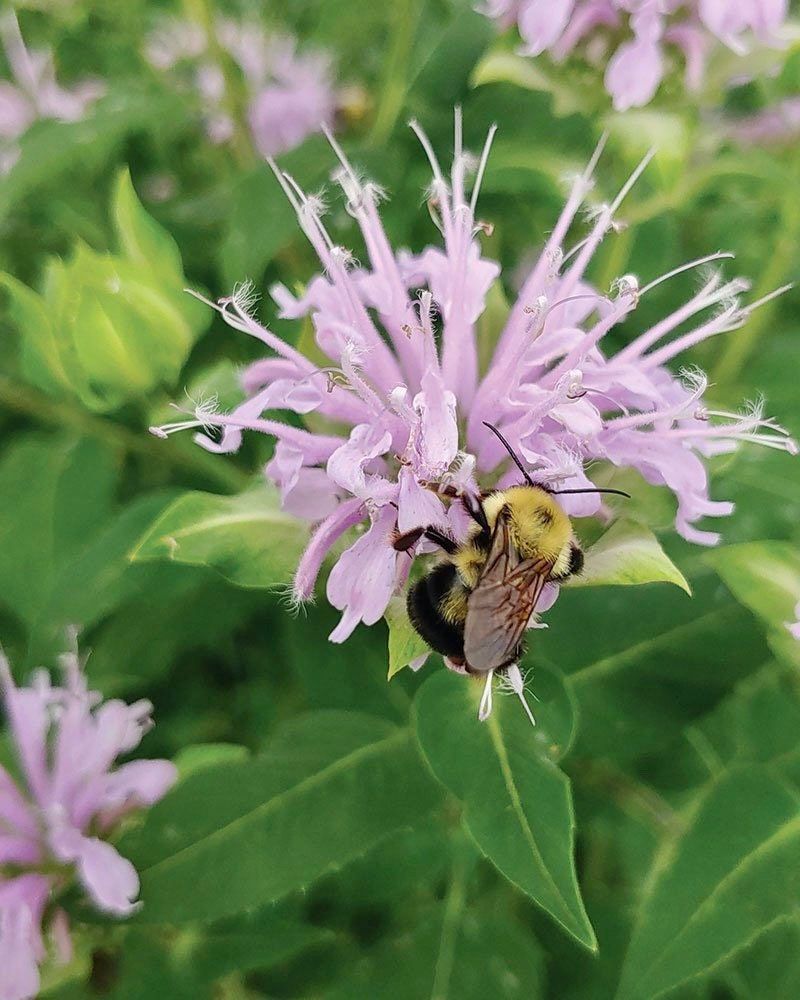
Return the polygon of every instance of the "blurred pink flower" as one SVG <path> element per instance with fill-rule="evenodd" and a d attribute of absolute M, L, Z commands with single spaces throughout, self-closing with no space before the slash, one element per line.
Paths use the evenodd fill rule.
<path fill-rule="evenodd" d="M 724 127 L 725 135 L 741 145 L 762 147 L 776 144 L 796 142 L 800 134 L 800 96 L 782 100 L 754 114 L 725 122 Z"/>
<path fill-rule="evenodd" d="M 16 687 L 6 660 L 0 653 L 0 677 L 12 744 L 19 762 L 19 781 L 0 765 L 0 1000 L 23 1000 L 39 993 L 38 967 L 47 956 L 46 936 L 52 939 L 56 958 L 68 962 L 71 950 L 66 914 L 56 904 L 56 895 L 76 879 L 96 908 L 119 917 L 134 912 L 140 882 L 133 866 L 107 840 L 129 812 L 152 805 L 164 795 L 176 778 L 175 766 L 166 760 L 136 760 L 114 768 L 116 757 L 135 749 L 150 726 L 151 703 L 142 700 L 130 706 L 117 699 L 103 703 L 100 695 L 88 690 L 76 651 L 63 655 L 64 687 L 53 687 L 46 671 L 38 671 L 29 687 Z"/>
<path fill-rule="evenodd" d="M 85 80 L 67 89 L 57 84 L 52 52 L 45 50 L 28 50 L 22 37 L 17 19 L 13 11 L 6 11 L 0 18 L 0 37 L 13 82 L 0 80 L 0 174 L 9 172 L 19 156 L 17 141 L 37 119 L 54 119 L 66 122 L 78 121 L 85 116 L 89 108 L 106 90 L 102 81 L 91 79 Z"/>
<path fill-rule="evenodd" d="M 800 640 L 800 603 L 798 603 L 795 608 L 795 615 L 796 621 L 792 623 L 787 623 L 787 627 L 791 634 L 794 638 Z"/>
<path fill-rule="evenodd" d="M 271 435 L 278 440 L 266 474 L 280 489 L 285 510 L 318 523 L 296 572 L 293 594 L 298 602 L 311 598 L 324 557 L 347 530 L 367 520 L 369 528 L 339 559 L 328 580 L 328 598 L 344 615 L 330 638 L 343 642 L 358 622 L 375 623 L 408 573 L 410 559 L 391 548 L 391 534 L 425 524 L 440 524 L 463 536 L 465 515 L 459 504 L 446 505 L 426 485 L 445 484 L 470 493 L 481 483 L 514 483 L 516 470 L 503 472 L 506 453 L 482 421 L 496 423 L 539 480 L 570 488 L 592 486 L 586 470 L 598 460 L 635 469 L 650 483 L 667 485 L 678 499 L 677 529 L 687 540 L 714 545 L 720 536 L 695 526 L 702 517 L 729 515 L 733 504 L 710 500 L 704 457 L 734 450 L 745 440 L 795 452 L 794 442 L 755 405 L 740 414 L 710 409 L 701 401 L 708 382 L 699 370 L 673 375 L 666 364 L 695 344 L 741 326 L 758 303 L 743 307 L 737 298 L 749 285 L 709 271 L 688 301 L 620 349 L 604 353 L 599 345 L 610 329 L 631 318 L 640 300 L 659 284 L 683 272 L 730 255 L 714 254 L 641 285 L 632 274 L 618 279 L 607 294 L 593 289 L 585 279 L 586 268 L 647 161 L 642 162 L 612 203 L 596 208 L 589 233 L 565 252 L 565 238 L 590 190 L 602 143 L 585 172 L 574 181 L 565 206 L 512 307 L 485 372 L 479 362 L 479 341 L 491 335 L 480 326 L 487 292 L 500 273 L 499 265 L 482 257 L 477 236 L 489 227 L 475 218 L 477 200 L 494 132 L 492 128 L 477 163 L 462 150 L 461 119 L 457 114 L 453 165 L 447 179 L 422 129 L 412 122 L 433 170 L 427 205 L 445 244 L 414 253 L 392 249 L 379 218 L 380 189 L 357 174 L 332 136 L 328 136 L 341 165 L 334 177 L 362 234 L 368 263 L 357 265 L 349 251 L 335 244 L 323 223 L 322 198 L 307 196 L 290 177 L 271 164 L 323 268 L 298 296 L 279 283 L 270 290 L 282 318 L 311 318 L 317 345 L 331 362 L 323 369 L 256 321 L 251 286 L 243 285 L 213 306 L 231 326 L 260 340 L 273 354 L 244 372 L 247 401 L 228 415 L 202 405 L 187 420 L 151 429 L 160 437 L 184 428 L 220 429 L 218 440 L 200 432 L 195 440 L 211 452 L 234 452 L 247 428 Z M 601 507 L 598 495 L 564 496 L 567 513 L 590 516 Z M 288 422 L 263 418 L 264 411 L 285 410 Z M 668 341 L 668 336 L 702 313 L 695 326 Z M 293 424 L 313 412 L 314 431 Z M 467 191 L 468 167 L 477 167 L 471 192 Z"/>
<path fill-rule="evenodd" d="M 488 0 L 481 10 L 505 28 L 516 22 L 523 43 L 522 52 L 533 57 L 547 51 L 558 61 L 568 57 L 581 43 L 586 43 L 586 55 L 595 64 L 605 65 L 605 84 L 617 111 L 646 105 L 654 96 L 665 73 L 668 54 L 678 51 L 684 58 L 687 86 L 695 90 L 702 82 L 706 59 L 713 46 L 720 42 L 739 55 L 745 54 L 752 37 L 765 45 L 779 45 L 778 33 L 787 17 L 789 0 L 605 0 L 508 0 Z"/>
<path fill-rule="evenodd" d="M 330 58 L 320 51 L 297 52 L 295 40 L 285 35 L 268 35 L 260 25 L 221 19 L 217 22 L 215 42 L 234 60 L 242 74 L 247 94 L 247 121 L 255 148 L 264 157 L 274 156 L 298 146 L 311 134 L 332 123 L 337 103 Z M 146 48 L 147 58 L 160 70 L 190 69 L 193 84 L 205 107 L 206 131 L 214 143 L 225 143 L 233 136 L 235 125 L 227 109 L 226 80 L 202 27 L 191 22 L 165 21 L 150 35 Z"/>

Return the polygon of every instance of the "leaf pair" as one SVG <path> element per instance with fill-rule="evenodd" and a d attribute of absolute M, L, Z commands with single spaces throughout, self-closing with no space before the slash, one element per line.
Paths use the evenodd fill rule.
<path fill-rule="evenodd" d="M 208 323 L 208 312 L 183 292 L 184 281 L 179 250 L 170 236 L 146 212 L 136 197 L 127 169 L 118 175 L 110 209 L 119 247 L 118 253 L 99 253 L 80 243 L 66 262 L 53 257 L 46 263 L 41 294 L 35 292 L 10 275 L 0 275 L 0 285 L 8 292 L 11 317 L 19 332 L 21 372 L 28 381 L 51 395 L 76 396 L 85 407 L 98 412 L 109 412 L 165 383 L 175 382 L 197 337 Z"/>

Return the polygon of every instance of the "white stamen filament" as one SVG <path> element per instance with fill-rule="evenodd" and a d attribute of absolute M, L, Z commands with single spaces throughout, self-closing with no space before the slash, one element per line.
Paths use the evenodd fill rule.
<path fill-rule="evenodd" d="M 708 387 L 707 377 L 702 373 L 698 373 L 693 377 L 694 385 L 691 393 L 688 398 L 672 406 L 659 410 L 639 413 L 607 420 L 607 428 L 614 431 L 633 428 L 663 420 L 673 420 L 678 419 L 682 416 L 686 418 L 690 415 L 688 411 L 701 399 Z"/>
<path fill-rule="evenodd" d="M 479 707 L 478 716 L 479 721 L 483 722 L 491 715 L 492 709 L 492 687 L 494 674 L 494 670 L 490 670 L 487 675 L 482 696 Z"/>
<path fill-rule="evenodd" d="M 506 678 L 512 690 L 518 697 L 532 725 L 536 725 L 535 719 L 524 695 L 524 680 L 520 670 L 518 664 L 514 663 L 509 666 L 506 671 Z"/>
<path fill-rule="evenodd" d="M 474 219 L 478 198 L 494 137 L 497 131 L 497 124 L 492 124 L 488 131 L 481 155 L 472 191 L 470 202 L 470 212 Z"/>
<path fill-rule="evenodd" d="M 734 259 L 735 255 L 729 252 L 718 252 L 692 261 L 684 264 L 651 281 L 640 290 L 639 294 L 642 295 L 650 291 L 661 284 L 680 274 L 693 269 L 719 260 L 728 259 Z"/>
<path fill-rule="evenodd" d="M 789 291 L 795 287 L 795 282 L 790 282 L 774 290 L 752 303 L 747 304 L 742 311 L 748 315 L 753 311 Z"/>

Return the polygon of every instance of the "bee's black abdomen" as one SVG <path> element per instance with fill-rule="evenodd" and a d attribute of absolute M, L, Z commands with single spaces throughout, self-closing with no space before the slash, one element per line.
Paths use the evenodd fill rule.
<path fill-rule="evenodd" d="M 449 563 L 443 563 L 415 583 L 408 592 L 407 607 L 410 620 L 417 631 L 433 650 L 449 657 L 463 660 L 463 627 L 447 621 L 442 615 L 439 609 L 441 601 L 457 583 L 455 566 Z"/>
<path fill-rule="evenodd" d="M 568 575 L 578 574 L 582 571 L 584 564 L 584 554 L 580 547 L 573 543 L 572 542 L 570 549 L 570 559 L 568 571 Z"/>

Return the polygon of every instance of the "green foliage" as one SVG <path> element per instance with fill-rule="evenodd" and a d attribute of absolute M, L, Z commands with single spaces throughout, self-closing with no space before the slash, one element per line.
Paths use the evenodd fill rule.
<path fill-rule="evenodd" d="M 419 744 L 434 774 L 464 805 L 463 824 L 480 849 L 506 877 L 530 896 L 581 943 L 594 951 L 596 939 L 581 900 L 573 861 L 574 816 L 569 783 L 551 759 L 559 740 L 556 721 L 552 734 L 548 729 L 549 704 L 543 705 L 542 719 L 534 734 L 515 700 L 498 706 L 486 725 L 476 725 L 477 700 L 475 686 L 442 672 L 426 681 L 415 702 L 414 719 Z"/>
<path fill-rule="evenodd" d="M 184 281 L 179 251 L 169 235 L 150 218 L 135 195 L 127 170 L 119 173 L 110 207 L 119 248 L 118 253 L 99 253 L 82 243 L 76 244 L 68 260 L 52 259 L 46 261 L 42 293 L 33 292 L 10 274 L 0 275 L 0 283 L 8 294 L 11 316 L 19 335 L 21 374 L 37 388 L 60 395 L 74 395 L 90 410 L 101 411 L 115 410 L 127 401 L 138 398 L 163 383 L 174 384 L 194 342 L 207 322 L 206 311 L 183 292 Z"/>
<path fill-rule="evenodd" d="M 691 589 L 684 576 L 664 552 L 653 533 L 645 526 L 620 519 L 605 534 L 586 551 L 583 572 L 574 579 L 573 586 L 630 585 L 664 582 L 672 583 L 691 595 Z"/>
<path fill-rule="evenodd" d="M 800 877 L 796 862 L 800 841 L 800 796 L 760 768 L 731 770 L 699 796 L 680 832 L 666 843 L 656 859 L 625 961 L 618 998 L 656 997 L 724 961 L 776 921 L 795 912 Z"/>
<path fill-rule="evenodd" d="M 307 532 L 302 523 L 281 511 L 277 491 L 260 484 L 239 496 L 227 497 L 195 492 L 179 497 L 152 524 L 131 551 L 132 560 L 166 559 L 191 565 L 212 567 L 233 583 L 248 587 L 272 587 L 288 582 L 307 539 Z"/>
<path fill-rule="evenodd" d="M 798 620 L 796 609 L 800 603 L 800 554 L 794 545 L 777 542 L 755 542 L 732 546 L 710 554 L 708 560 L 738 600 L 762 619 L 769 629 L 769 641 L 776 654 L 800 667 L 800 644 L 788 633 L 788 626 Z"/>
<path fill-rule="evenodd" d="M 147 921 L 178 923 L 226 916 L 280 898 L 367 850 L 371 845 L 398 827 L 411 826 L 437 801 L 432 786 L 416 756 L 408 732 L 367 716 L 332 712 L 311 714 L 287 724 L 275 734 L 266 753 L 252 762 L 214 765 L 190 773 L 170 797 L 151 811 L 143 828 L 125 845 L 140 870 L 148 904 L 141 917 Z M 346 812 L 338 808 L 340 801 L 349 803 Z"/>

